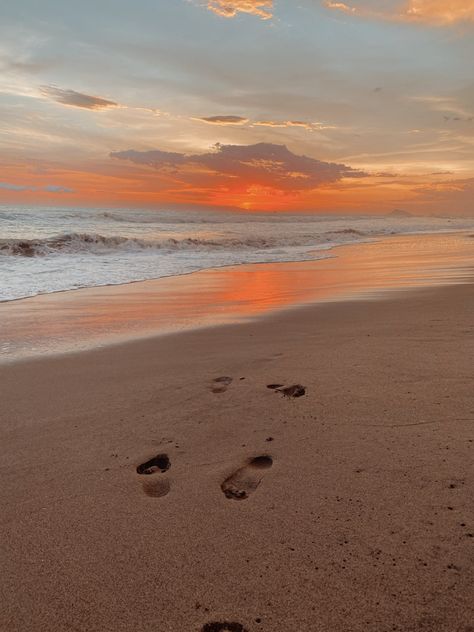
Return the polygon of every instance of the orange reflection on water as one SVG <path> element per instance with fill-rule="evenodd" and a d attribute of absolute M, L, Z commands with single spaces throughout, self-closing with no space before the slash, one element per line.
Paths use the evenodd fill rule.
<path fill-rule="evenodd" d="M 245 265 L 209 270 L 192 274 L 124 285 L 93 288 L 40 296 L 0 305 L 1 345 L 4 357 L 73 350 L 103 343 L 202 326 L 241 321 L 267 312 L 314 302 L 366 296 L 381 290 L 465 281 L 472 278 L 474 239 L 462 234 L 411 236 L 390 238 L 371 244 L 362 244 L 338 248 L 330 259 L 293 263 Z"/>

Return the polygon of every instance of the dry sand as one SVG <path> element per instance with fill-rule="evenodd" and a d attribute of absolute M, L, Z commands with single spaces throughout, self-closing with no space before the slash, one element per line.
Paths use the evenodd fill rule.
<path fill-rule="evenodd" d="M 1 520 L 0 629 L 4 632 L 222 632 L 382 632 L 395 631 L 466 632 L 474 630 L 474 548 L 473 457 L 474 443 L 473 334 L 474 294 L 472 284 L 407 294 L 386 300 L 319 305 L 281 314 L 255 322 L 172 335 L 74 355 L 23 362 L 0 368 L 1 404 Z M 267 385 L 303 385 L 307 391 L 302 397 L 288 397 Z"/>

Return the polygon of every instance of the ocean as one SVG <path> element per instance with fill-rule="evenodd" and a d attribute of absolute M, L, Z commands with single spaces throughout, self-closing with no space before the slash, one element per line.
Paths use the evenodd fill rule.
<path fill-rule="evenodd" d="M 144 280 L 187 274 L 199 270 L 249 263 L 304 261 L 332 256 L 329 250 L 334 246 L 373 240 L 386 235 L 429 233 L 473 229 L 473 219 L 382 216 L 367 217 L 320 216 L 284 213 L 245 213 L 206 211 L 161 211 L 121 209 L 115 210 L 47 208 L 10 208 L 0 206 L 0 301 L 9 301 L 37 295 L 88 287 L 123 284 Z"/>

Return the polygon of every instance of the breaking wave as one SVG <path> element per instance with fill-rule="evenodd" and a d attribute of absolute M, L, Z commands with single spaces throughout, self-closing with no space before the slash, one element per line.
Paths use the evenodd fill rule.
<path fill-rule="evenodd" d="M 6 239 L 0 240 L 0 255 L 9 256 L 32 257 L 42 257 L 58 253 L 73 254 L 78 253 L 103 255 L 109 252 L 127 251 L 163 250 L 167 251 L 180 250 L 248 249 L 263 249 L 317 245 L 331 241 L 331 236 L 339 234 L 355 235 L 360 236 L 365 233 L 351 229 L 317 235 L 298 236 L 298 238 L 284 237 L 277 238 L 249 237 L 243 239 L 226 237 L 218 239 L 188 238 L 177 239 L 173 238 L 168 238 L 156 240 L 146 240 L 137 238 L 120 236 L 104 236 L 99 234 L 79 233 L 67 233 L 41 239 Z"/>

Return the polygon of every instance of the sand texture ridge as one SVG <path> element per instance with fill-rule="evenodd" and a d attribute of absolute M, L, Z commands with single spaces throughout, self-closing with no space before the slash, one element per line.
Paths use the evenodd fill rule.
<path fill-rule="evenodd" d="M 474 387 L 474 294 L 472 284 L 406 293 L 390 299 L 316 305 L 242 324 L 204 329 L 69 355 L 17 362 L 0 367 L 1 521 L 0 630 L 6 632 L 470 632 L 474 631 Z"/>

